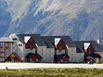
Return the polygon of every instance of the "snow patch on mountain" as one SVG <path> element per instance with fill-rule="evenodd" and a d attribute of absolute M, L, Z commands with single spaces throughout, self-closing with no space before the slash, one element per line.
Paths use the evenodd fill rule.
<path fill-rule="evenodd" d="M 28 12 L 28 9 L 31 3 L 31 0 L 4 0 L 7 2 L 8 6 L 8 10 L 11 14 L 12 18 L 12 22 L 13 22 L 18 19 L 24 17 L 22 16 L 26 16 Z"/>
<path fill-rule="evenodd" d="M 10 21 L 9 26 L 7 32 L 5 32 L 5 35 L 9 35 L 11 33 L 39 33 L 45 35 L 69 35 L 75 40 L 85 40 L 98 39 L 103 40 L 101 39 L 103 36 L 102 37 L 103 30 L 102 32 L 103 26 L 102 28 L 103 6 L 103 0 L 4 0 L 7 2 L 7 8 L 4 9 L 6 13 L 4 14 L 9 14 Z M 1 8 L 1 4 L 0 6 Z M 3 6 L 3 3 L 2 4 Z"/>
<path fill-rule="evenodd" d="M 60 15 L 62 15 L 69 14 L 68 19 L 72 18 L 76 18 L 76 17 L 78 14 L 82 9 L 86 9 L 86 10 L 89 14 L 91 11 L 95 11 L 96 10 L 102 6 L 103 2 L 102 0 L 38 0 L 38 3 L 36 5 L 37 8 L 35 12 L 34 11 L 34 15 L 35 17 L 38 13 L 39 12 L 42 10 L 44 14 L 46 12 L 48 11 L 53 13 L 51 14 L 56 14 L 54 13 L 58 10 L 60 10 L 59 16 Z M 9 10 L 12 16 L 12 21 L 15 21 L 17 19 L 22 18 L 22 17 L 27 15 L 28 14 L 28 10 L 31 5 L 33 1 L 34 0 L 26 0 L 28 1 L 22 0 L 5 0 L 8 4 L 8 12 Z"/>

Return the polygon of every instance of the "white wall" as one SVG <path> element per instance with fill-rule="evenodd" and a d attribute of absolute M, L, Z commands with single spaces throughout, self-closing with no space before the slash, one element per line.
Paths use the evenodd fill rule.
<path fill-rule="evenodd" d="M 5 43 L 5 47 L 6 46 L 9 48 L 5 50 L 5 60 L 9 55 L 10 57 L 10 55 L 12 51 L 12 42 L 9 42 Z"/>
<path fill-rule="evenodd" d="M 37 52 L 41 55 L 43 59 L 42 58 L 42 62 L 51 62 L 52 63 L 54 59 L 54 48 L 46 48 L 46 46 L 40 46 L 39 45 L 38 50 Z"/>
<path fill-rule="evenodd" d="M 76 47 L 72 47 L 67 49 L 68 51 L 67 50 L 69 58 L 68 62 L 84 62 L 84 53 L 77 53 L 76 51 Z"/>
<path fill-rule="evenodd" d="M 58 55 L 65 54 L 65 50 L 60 50 L 62 51 L 56 50 L 56 55 Z"/>
<path fill-rule="evenodd" d="M 13 52 L 16 52 L 23 62 L 24 60 L 24 44 L 19 41 L 14 41 L 12 48 L 13 48 Z M 21 46 L 17 45 L 20 43 L 23 45 Z"/>
<path fill-rule="evenodd" d="M 55 50 L 54 48 L 48 48 L 45 46 L 40 46 L 37 48 L 37 52 L 41 57 L 42 55 L 43 60 L 42 58 L 42 62 L 50 62 L 50 63 L 54 62 L 54 58 Z M 13 51 L 17 53 L 22 60 L 25 61 L 25 56 L 29 53 L 35 53 L 35 49 L 31 50 L 29 49 L 25 49 L 25 45 L 23 43 L 22 46 L 18 46 L 18 43 L 20 43 L 20 41 L 16 41 L 15 43 L 14 41 L 13 50 Z M 68 56 L 69 54 L 69 58 L 68 62 L 83 62 L 84 60 L 84 53 L 76 53 L 76 48 L 74 47 L 69 47 L 67 50 Z M 65 52 L 65 50 L 62 50 L 61 52 L 57 50 L 56 53 L 58 55 L 66 53 Z"/>

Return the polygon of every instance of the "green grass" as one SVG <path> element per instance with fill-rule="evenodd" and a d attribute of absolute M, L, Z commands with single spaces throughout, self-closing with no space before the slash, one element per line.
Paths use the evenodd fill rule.
<path fill-rule="evenodd" d="M 0 70 L 0 77 L 103 77 L 103 69 L 81 69 L 77 68 L 75 69 L 32 69 L 18 70 L 12 70 L 8 69 L 4 70 Z"/>

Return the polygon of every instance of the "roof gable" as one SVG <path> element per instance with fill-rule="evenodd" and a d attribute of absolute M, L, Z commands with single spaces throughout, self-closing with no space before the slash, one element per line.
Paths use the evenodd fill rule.
<path fill-rule="evenodd" d="M 46 46 L 46 45 L 43 40 L 39 34 L 19 34 L 17 35 L 19 39 L 19 41 L 20 41 L 25 44 L 25 39 L 23 38 L 27 37 L 27 40 L 31 38 L 33 39 L 38 46 Z"/>
<path fill-rule="evenodd" d="M 87 50 L 90 45 L 90 43 L 84 43 L 84 49 Z"/>
<path fill-rule="evenodd" d="M 31 37 L 32 36 L 24 36 L 24 40 L 26 44 L 27 43 Z"/>
<path fill-rule="evenodd" d="M 99 44 L 95 41 L 74 41 L 74 42 L 76 46 L 77 48 L 78 46 L 81 50 L 85 51 L 83 50 L 84 48 L 84 43 L 90 43 L 93 47 L 95 52 L 101 52 L 102 51 L 103 53 L 103 49 L 100 44 Z"/>
<path fill-rule="evenodd" d="M 48 47 L 49 48 L 53 48 L 56 41 L 56 45 L 60 40 L 61 39 L 66 43 L 64 44 L 68 44 L 66 45 L 70 47 L 74 46 L 74 44 L 72 40 L 69 36 L 42 36 L 42 38 L 43 38 L 45 43 Z M 55 39 L 55 38 L 60 38 L 56 40 Z"/>

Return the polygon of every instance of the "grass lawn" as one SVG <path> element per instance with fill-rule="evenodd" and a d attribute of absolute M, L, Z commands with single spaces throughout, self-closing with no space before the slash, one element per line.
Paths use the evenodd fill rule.
<path fill-rule="evenodd" d="M 18 70 L 12 70 L 8 69 L 4 70 L 0 70 L 0 77 L 103 77 L 103 69 L 86 69 L 74 68 L 72 69 L 32 69 Z"/>

